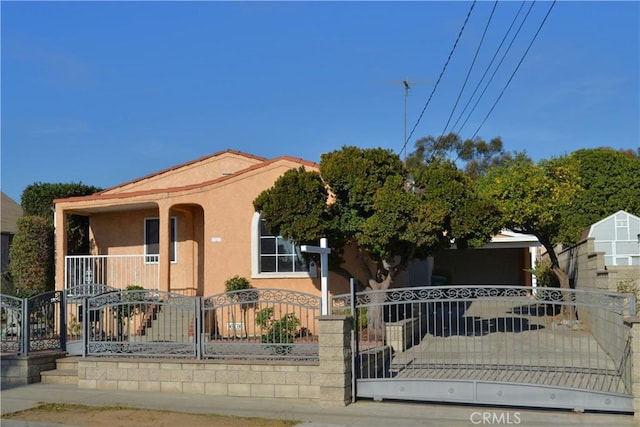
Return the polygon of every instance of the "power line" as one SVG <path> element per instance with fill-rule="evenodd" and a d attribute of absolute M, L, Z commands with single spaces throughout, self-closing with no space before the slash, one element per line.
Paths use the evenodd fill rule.
<path fill-rule="evenodd" d="M 467 23 L 472 12 L 475 6 L 477 0 L 474 0 L 469 10 L 455 42 L 452 49 L 449 54 L 447 61 L 446 61 L 442 70 L 427 101 L 424 107 L 421 112 L 417 121 L 411 131 L 409 135 L 405 140 L 403 145 L 399 153 L 402 153 L 406 147 L 408 142 L 411 138 L 422 118 L 444 74 L 459 41 Z"/>
<path fill-rule="evenodd" d="M 475 53 L 474 57 L 467 73 L 464 81 L 450 115 L 442 132 L 442 136 L 445 134 L 451 120 L 464 91 L 470 75 L 472 71 L 487 32 L 499 0 L 495 0 L 492 10 Z"/>
<path fill-rule="evenodd" d="M 509 27 L 505 33 L 502 39 L 491 60 L 487 66 L 483 74 L 470 97 L 463 109 L 460 113 L 453 126 L 453 128 L 456 128 L 460 120 L 466 111 L 468 107 L 481 85 L 494 62 L 499 52 L 507 38 L 513 27 L 525 4 L 524 0 L 520 6 Z M 462 129 L 463 125 L 458 131 L 459 134 Z"/>
<path fill-rule="evenodd" d="M 488 118 L 503 95 L 525 58 L 527 54 L 540 32 L 547 19 L 556 3 L 556 0 L 554 0 L 537 30 L 535 34 L 516 67 L 500 94 L 487 114 L 484 119 L 471 138 L 472 139 L 475 137 Z"/>
<path fill-rule="evenodd" d="M 458 131 L 459 134 L 475 110 L 485 93 L 503 62 L 511 48 L 521 30 L 529 15 L 536 1 L 534 0 L 528 10 L 525 16 L 519 26 L 510 43 L 492 74 L 474 105 L 461 126 Z"/>

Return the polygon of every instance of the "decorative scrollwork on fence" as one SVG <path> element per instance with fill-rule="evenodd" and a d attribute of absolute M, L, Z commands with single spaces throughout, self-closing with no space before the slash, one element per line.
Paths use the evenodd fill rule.
<path fill-rule="evenodd" d="M 191 343 L 155 343 L 151 342 L 147 343 L 117 342 L 101 341 L 97 342 L 89 341 L 87 348 L 87 354 L 98 356 L 115 355 L 131 355 L 149 357 L 158 356 L 189 357 L 193 357 L 195 353 L 195 344 Z"/>
<path fill-rule="evenodd" d="M 78 285 L 72 286 L 64 290 L 67 300 L 76 300 L 81 299 L 85 297 L 92 297 L 97 295 L 104 294 L 110 292 L 118 291 L 118 289 L 114 287 L 102 284 L 82 284 Z"/>
<path fill-rule="evenodd" d="M 4 310 L 22 310 L 23 300 L 19 298 L 4 294 L 0 294 L 0 307 Z"/>
<path fill-rule="evenodd" d="M 214 295 L 203 299 L 203 306 L 207 308 L 239 304 L 247 305 L 260 303 L 286 303 L 313 308 L 317 308 L 321 306 L 321 297 L 295 291 L 272 289 L 246 289 Z"/>

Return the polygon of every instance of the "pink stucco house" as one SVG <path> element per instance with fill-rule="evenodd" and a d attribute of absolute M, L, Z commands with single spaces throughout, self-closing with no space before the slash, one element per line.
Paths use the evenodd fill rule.
<path fill-rule="evenodd" d="M 90 220 L 90 255 L 68 256 L 65 233 L 56 233 L 56 289 L 62 290 L 85 284 L 100 284 L 122 289 L 131 285 L 194 296 L 207 296 L 224 292 L 224 281 L 236 275 L 248 278 L 254 287 L 293 290 L 314 294 L 320 294 L 319 259 L 278 236 L 271 235 L 253 206 L 253 200 L 288 169 L 304 167 L 309 170 L 319 170 L 316 163 L 286 156 L 273 159 L 267 159 L 231 150 L 227 150 L 170 168 L 114 187 L 94 195 L 55 200 L 56 230 L 64 230 L 68 214 L 86 215 Z M 414 262 L 406 272 L 395 279 L 395 286 L 414 286 L 431 285 L 431 273 L 445 272 L 452 284 L 516 284 L 535 287 L 529 270 L 535 261 L 533 255 L 539 244 L 535 238 L 506 231 L 496 236 L 484 249 L 465 251 L 444 251 L 425 262 Z M 348 293 L 348 280 L 339 274 L 329 273 L 329 293 Z M 347 263 L 353 258 L 346 252 Z M 358 277 L 363 283 L 367 277 Z"/>
<path fill-rule="evenodd" d="M 227 150 L 161 171 L 114 187 L 94 195 L 55 200 L 56 230 L 64 230 L 67 214 L 87 215 L 90 219 L 91 256 L 67 256 L 66 233 L 56 233 L 56 289 L 65 289 L 88 283 L 97 283 L 122 288 L 133 284 L 152 289 L 202 296 L 224 292 L 224 281 L 236 274 L 248 278 L 255 287 L 288 289 L 319 294 L 318 261 L 280 237 L 269 234 L 252 204 L 257 195 L 272 185 L 278 177 L 291 168 L 319 169 L 316 163 L 289 157 L 267 159 L 231 150 Z M 330 276 L 332 290 L 347 291 L 345 278 Z"/>

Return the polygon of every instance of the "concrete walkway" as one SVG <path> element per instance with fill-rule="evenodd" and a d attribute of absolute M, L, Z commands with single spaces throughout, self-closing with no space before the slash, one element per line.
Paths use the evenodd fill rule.
<path fill-rule="evenodd" d="M 324 406 L 310 401 L 223 397 L 184 394 L 113 391 L 81 389 L 71 385 L 45 384 L 38 383 L 1 390 L 0 398 L 2 414 L 30 408 L 41 402 L 54 403 L 72 403 L 94 406 L 117 405 L 140 408 L 166 410 L 189 413 L 210 414 L 300 420 L 300 427 L 367 426 L 391 426 L 395 427 L 414 426 L 463 426 L 507 424 L 525 426 L 589 426 L 626 427 L 637 426 L 638 422 L 630 415 L 594 413 L 576 413 L 569 411 L 499 408 L 445 404 L 439 405 L 421 403 L 360 401 L 345 407 Z M 50 424 L 1 420 L 2 427 L 47 426 L 58 426 Z"/>

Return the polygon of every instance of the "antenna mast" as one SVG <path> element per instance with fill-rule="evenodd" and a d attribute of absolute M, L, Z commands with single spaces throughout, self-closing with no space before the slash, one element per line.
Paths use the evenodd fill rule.
<path fill-rule="evenodd" d="M 409 90 L 414 82 L 410 82 L 407 78 L 401 82 L 404 86 L 404 122 L 403 145 L 403 157 L 406 164 L 406 156 L 407 134 L 407 101 Z"/>

